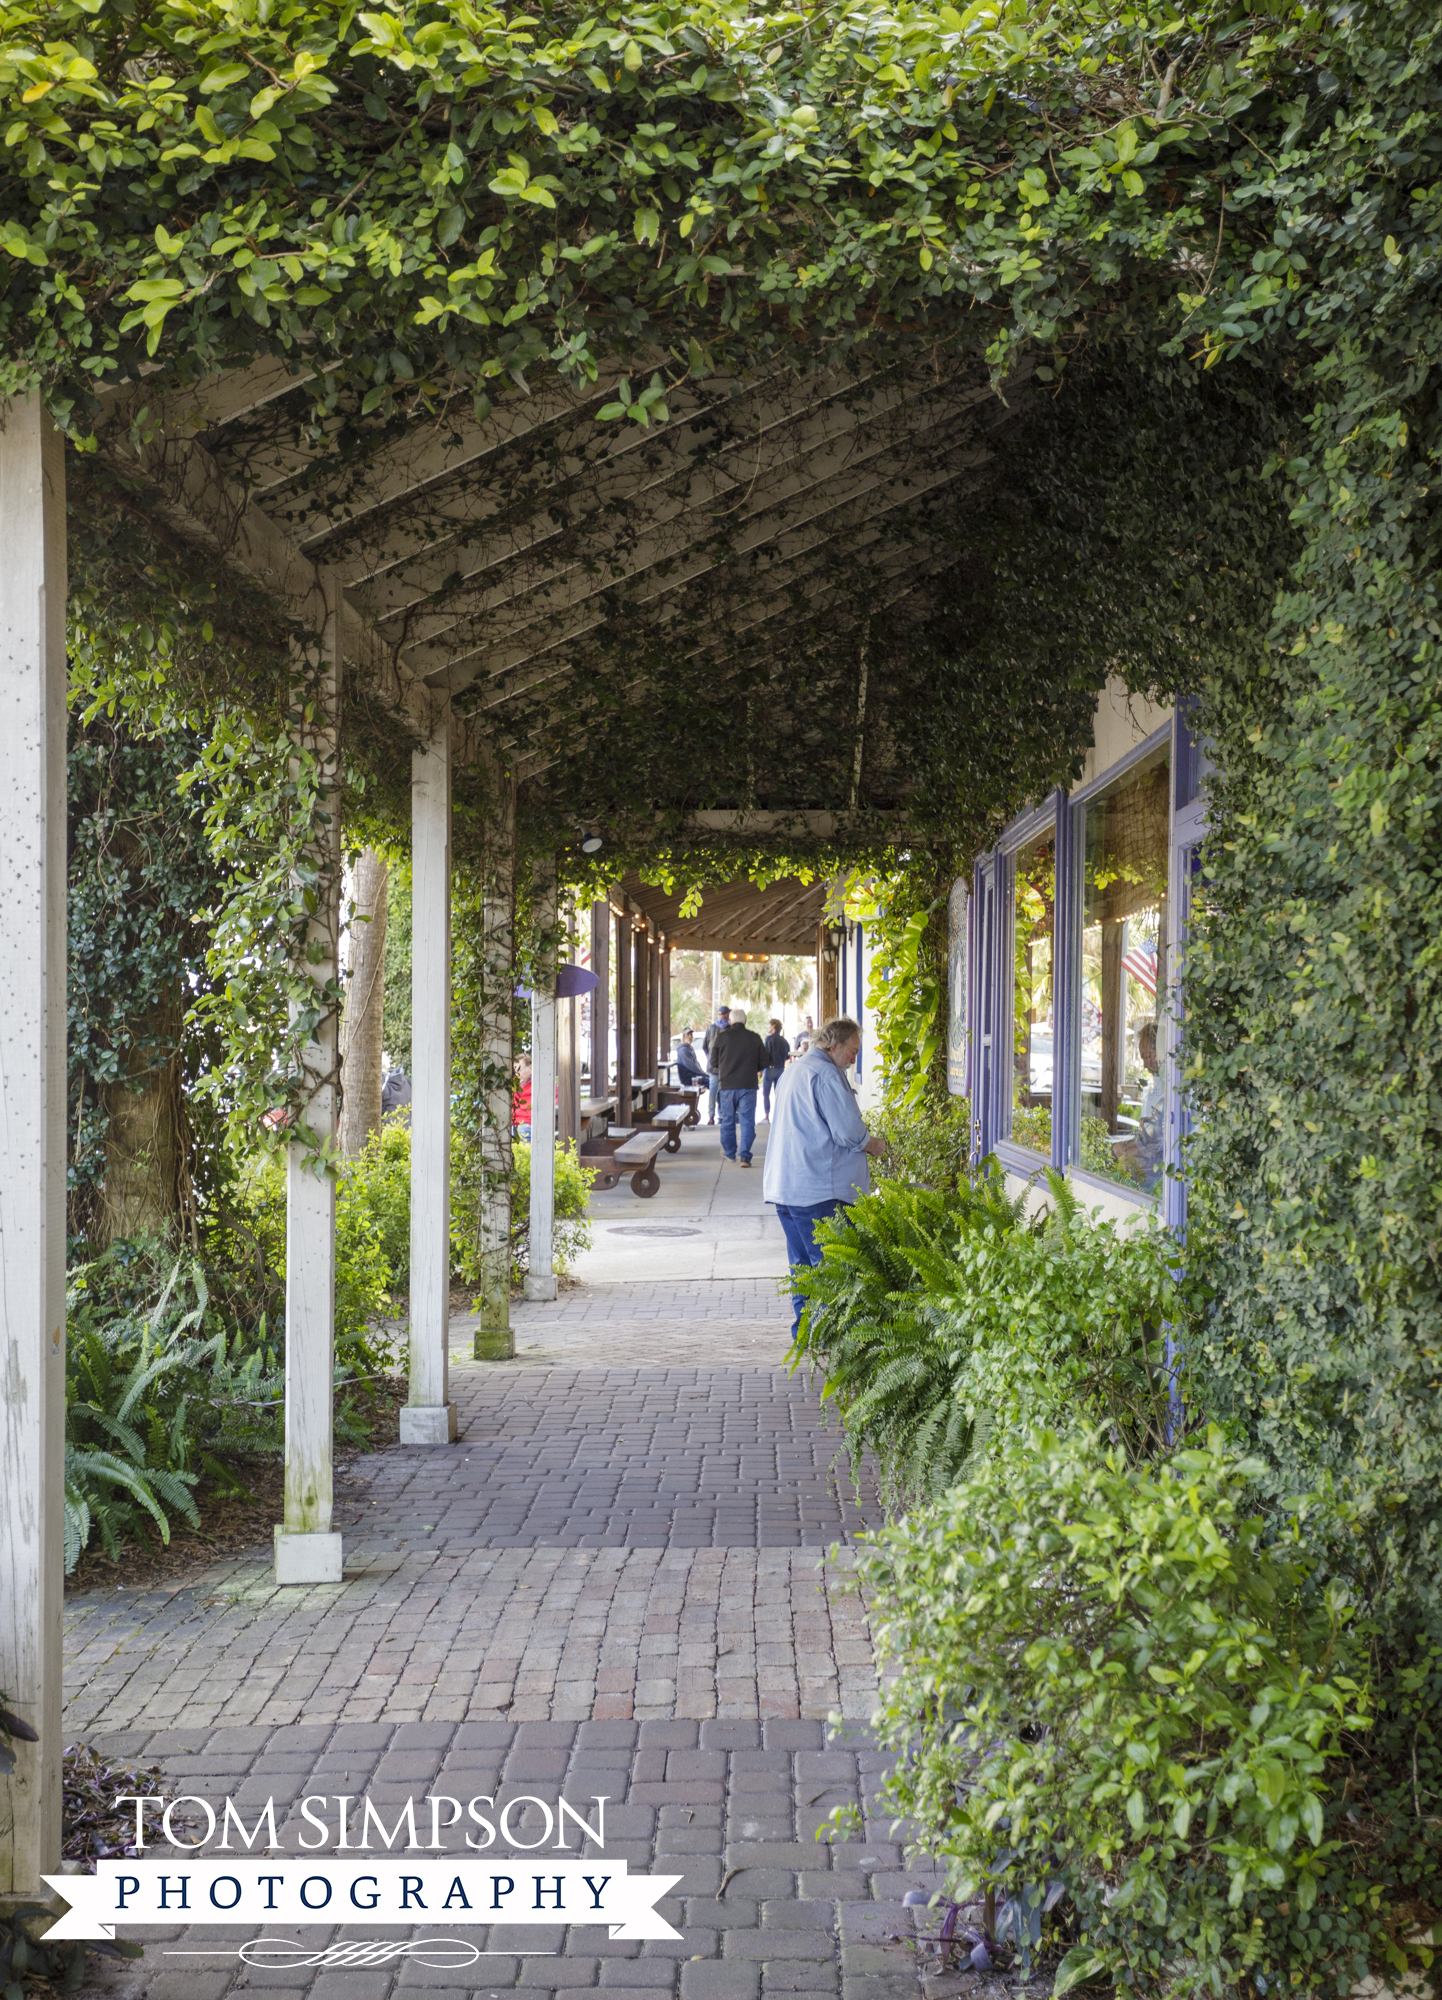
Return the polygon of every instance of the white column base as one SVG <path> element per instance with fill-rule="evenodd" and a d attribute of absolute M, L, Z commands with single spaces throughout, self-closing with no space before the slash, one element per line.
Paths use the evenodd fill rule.
<path fill-rule="evenodd" d="M 402 1406 L 399 1415 L 400 1442 L 405 1445 L 442 1445 L 457 1441 L 458 1434 L 457 1408 L 454 1402 L 434 1406 Z"/>
<path fill-rule="evenodd" d="M 558 1284 L 554 1274 L 538 1274 L 525 1276 L 523 1291 L 524 1298 L 529 1301 L 547 1301 L 556 1299 L 558 1295 Z"/>
<path fill-rule="evenodd" d="M 288 1533 L 278 1524 L 274 1531 L 275 1563 L 275 1580 L 278 1585 L 339 1583 L 343 1580 L 342 1535 L 337 1532 Z"/>

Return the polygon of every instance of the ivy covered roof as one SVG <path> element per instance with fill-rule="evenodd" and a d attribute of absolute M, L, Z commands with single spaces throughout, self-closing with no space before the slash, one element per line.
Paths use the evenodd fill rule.
<path fill-rule="evenodd" d="M 1216 538 L 1199 522 L 1256 404 L 1277 400 L 1252 377 L 1215 388 L 1192 365 L 1306 327 L 1316 260 L 1247 214 L 1235 175 L 1298 89 L 1293 142 L 1319 90 L 1310 16 L 1272 25 L 1220 3 L 1134 15 L 1092 1 L 803 7 L 710 0 L 596 8 L 550 0 L 528 13 L 455 0 L 51 0 L 0 9 L 0 83 L 9 105 L 0 194 L 0 391 L 38 384 L 87 461 L 72 482 L 77 603 L 93 624 L 192 654 L 199 685 L 216 685 L 314 619 L 321 567 L 344 583 L 355 755 L 383 765 L 386 714 L 419 728 L 440 697 L 519 775 L 527 822 L 563 831 L 581 815 L 681 827 L 699 809 L 834 814 L 853 843 L 942 822 L 968 839 L 1065 770 L 1120 641 L 1105 565 L 1159 534 L 1167 584 L 1130 580 L 1129 672 L 1200 656 L 1188 589 L 1215 603 Z M 1095 534 L 1088 460 L 1140 464 L 1136 427 L 1177 438 L 1197 490 L 1160 503 L 1129 470 Z"/>

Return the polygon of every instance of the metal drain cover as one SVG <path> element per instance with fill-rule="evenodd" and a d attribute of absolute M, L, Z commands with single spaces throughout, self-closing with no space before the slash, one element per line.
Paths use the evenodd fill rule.
<path fill-rule="evenodd" d="M 700 1235 L 702 1230 L 685 1226 L 658 1222 L 653 1224 L 643 1223 L 611 1225 L 608 1234 L 659 1237 L 687 1237 Z"/>

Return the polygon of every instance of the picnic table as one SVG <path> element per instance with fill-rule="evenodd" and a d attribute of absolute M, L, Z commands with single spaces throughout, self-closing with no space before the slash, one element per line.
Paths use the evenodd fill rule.
<path fill-rule="evenodd" d="M 602 1097 L 583 1097 L 580 1103 L 580 1115 L 585 1137 L 598 1137 L 603 1135 L 608 1116 L 616 1111 L 618 1099 L 613 1095 Z"/>

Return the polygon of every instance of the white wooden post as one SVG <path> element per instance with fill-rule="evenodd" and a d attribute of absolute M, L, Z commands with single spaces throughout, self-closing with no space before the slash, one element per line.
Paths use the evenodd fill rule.
<path fill-rule="evenodd" d="M 514 1337 L 510 1322 L 512 1138 L 515 874 L 514 861 L 515 786 L 513 778 L 492 764 L 487 769 L 491 794 L 485 856 L 483 894 L 482 1032 L 486 1098 L 482 1138 L 483 1187 L 480 1218 L 482 1282 L 479 1303 L 480 1324 L 473 1337 L 473 1358 L 480 1360 L 514 1359 Z"/>
<path fill-rule="evenodd" d="M 13 1742 L 15 1769 L 0 1778 L 0 1894 L 47 1897 L 40 1874 L 58 1868 L 61 1842 L 61 1737 L 65 1347 L 66 728 L 66 522 L 63 442 L 36 396 L 0 405 L 0 863 L 3 867 L 3 920 L 0 924 L 0 1684 L 10 1709 L 38 1733 L 38 1743 Z"/>
<path fill-rule="evenodd" d="M 286 1303 L 284 1521 L 275 1528 L 275 1579 L 278 1584 L 339 1583 L 342 1579 L 342 1537 L 332 1530 L 336 1183 L 313 1146 L 296 1141 L 287 1146 Z M 338 584 L 327 577 L 323 651 L 309 678 L 315 721 L 297 725 L 297 745 L 319 759 L 327 780 L 323 804 L 330 820 L 317 836 L 319 899 L 308 929 L 305 971 L 318 987 L 338 982 L 340 859 L 338 715 L 340 682 Z M 309 1091 L 303 1121 L 326 1155 L 333 1154 L 337 1131 L 338 1007 L 328 1007 L 302 1056 Z"/>
<path fill-rule="evenodd" d="M 536 877 L 535 924 L 545 940 L 535 965 L 532 1005 L 532 1101 L 529 1238 L 529 1269 L 524 1288 L 528 1300 L 549 1300 L 558 1296 L 553 1257 L 555 1161 L 556 1029 L 557 1005 L 554 995 L 556 956 L 552 940 L 557 920 L 557 891 L 554 859 L 538 865 Z"/>
<path fill-rule="evenodd" d="M 456 1409 L 448 1394 L 450 1245 L 449 1238 L 451 994 L 451 761 L 449 713 L 423 747 L 414 752 L 412 767 L 412 1049 L 409 1399 L 399 1418 L 402 1444 L 445 1445 L 457 1439 Z"/>

